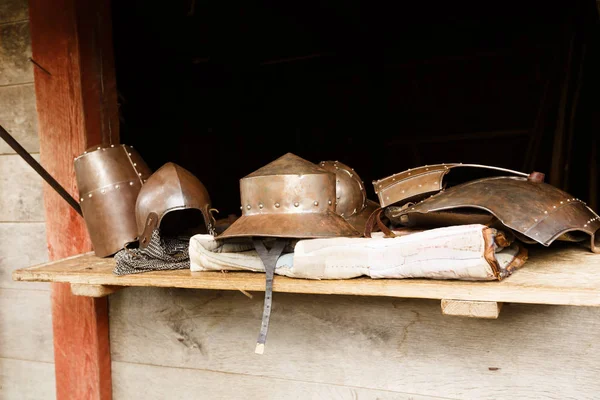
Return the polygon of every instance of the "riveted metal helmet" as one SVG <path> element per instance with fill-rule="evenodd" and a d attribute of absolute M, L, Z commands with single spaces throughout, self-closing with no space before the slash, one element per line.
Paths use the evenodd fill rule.
<path fill-rule="evenodd" d="M 135 240 L 137 233 L 135 214 L 135 205 L 137 196 L 145 180 L 151 175 L 151 171 L 139 154 L 132 146 L 122 144 L 118 145 L 100 146 L 88 150 L 74 159 L 74 166 L 79 194 L 79 201 L 88 232 L 93 245 L 95 254 L 100 257 L 105 257 L 115 253 L 127 243 Z"/>
<path fill-rule="evenodd" d="M 241 179 L 240 188 L 242 214 L 219 238 L 255 236 L 299 238 L 315 238 L 345 236 L 359 236 L 359 234 L 351 225 L 335 212 L 336 187 L 335 174 L 325 170 L 317 165 L 288 152 L 283 156 Z"/>
<path fill-rule="evenodd" d="M 215 221 L 212 215 L 211 201 L 207 190 L 200 180 L 187 170 L 176 164 L 169 162 L 164 165 L 148 178 L 147 182 L 139 192 L 135 206 L 139 246 L 143 248 L 147 246 L 153 231 L 157 228 L 161 228 L 161 234 L 164 234 L 164 229 L 169 229 L 169 235 L 204 233 L 215 234 Z M 194 211 L 193 213 L 172 213 L 183 210 Z M 197 218 L 198 214 L 195 211 L 200 211 L 201 217 Z M 164 221 L 169 218 L 169 227 Z"/>
<path fill-rule="evenodd" d="M 475 180 L 455 186 L 434 195 L 416 204 L 402 207 L 387 207 L 386 216 L 392 221 L 407 225 L 435 223 L 437 213 L 441 213 L 440 217 L 448 217 L 443 214 L 450 210 L 483 210 L 493 215 L 505 226 L 533 241 L 546 246 L 567 233 L 571 233 L 571 241 L 578 234 L 584 233 L 591 236 L 591 247 L 593 252 L 600 252 L 600 248 L 595 241 L 595 235 L 600 226 L 600 217 L 583 202 L 563 191 L 542 181 L 533 174 L 528 178 L 514 177 L 494 177 Z M 474 214 L 472 218 L 481 220 L 481 214 Z M 470 217 L 463 216 L 460 223 L 469 223 L 464 219 Z M 580 240 L 586 237 L 580 235 Z"/>
<path fill-rule="evenodd" d="M 320 161 L 319 166 L 328 171 L 333 172 L 336 176 L 336 212 L 349 222 L 354 228 L 362 234 L 364 232 L 367 219 L 375 209 L 379 208 L 379 204 L 371 200 L 367 199 L 367 195 L 364 183 L 354 169 L 338 161 Z"/>

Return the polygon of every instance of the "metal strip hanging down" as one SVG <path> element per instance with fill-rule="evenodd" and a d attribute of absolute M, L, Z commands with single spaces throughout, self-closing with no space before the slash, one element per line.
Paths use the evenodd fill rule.
<path fill-rule="evenodd" d="M 263 241 L 263 240 L 253 238 L 254 246 L 264 265 L 265 269 L 266 282 L 265 295 L 260 333 L 259 334 L 255 351 L 256 354 L 263 354 L 269 325 L 272 302 L 273 286 L 274 273 L 277 261 L 287 243 L 286 239 L 276 238 L 273 247 L 269 250 L 267 250 Z"/>

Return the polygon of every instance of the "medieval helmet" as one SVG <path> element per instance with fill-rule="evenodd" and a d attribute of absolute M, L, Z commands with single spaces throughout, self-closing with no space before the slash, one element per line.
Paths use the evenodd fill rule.
<path fill-rule="evenodd" d="M 298 238 L 317 238 L 343 236 L 360 236 L 357 231 L 339 215 L 335 213 L 335 203 L 336 193 L 335 174 L 325 170 L 317 165 L 291 153 L 288 153 L 241 179 L 240 186 L 242 216 L 233 223 L 219 238 L 254 236 Z"/>
<path fill-rule="evenodd" d="M 208 192 L 200 180 L 187 170 L 176 164 L 168 162 L 151 175 L 138 195 L 135 208 L 139 246 L 143 248 L 147 246 L 153 231 L 160 227 L 164 234 L 163 228 L 169 229 L 169 233 L 176 234 L 214 233 L 215 222 L 212 215 L 211 202 Z M 193 211 L 193 214 L 187 213 L 172 213 L 181 210 Z M 169 227 L 165 227 L 165 218 L 169 218 Z M 196 211 L 200 212 L 201 217 L 199 219 Z"/>
<path fill-rule="evenodd" d="M 135 217 L 135 205 L 137 196 L 145 181 L 150 176 L 151 171 L 139 154 L 131 146 L 120 144 L 121 145 L 99 146 L 89 149 L 74 159 L 74 166 L 79 194 L 79 200 L 86 226 L 96 255 L 100 257 L 104 257 L 114 254 L 128 242 L 136 239 L 137 232 Z"/>
<path fill-rule="evenodd" d="M 321 161 L 318 166 L 328 171 L 335 173 L 336 177 L 336 212 L 345 219 L 358 231 L 362 234 L 365 229 L 366 221 L 373 211 L 379 208 L 379 204 L 367 198 L 366 190 L 363 182 L 358 174 L 350 167 L 338 161 Z"/>

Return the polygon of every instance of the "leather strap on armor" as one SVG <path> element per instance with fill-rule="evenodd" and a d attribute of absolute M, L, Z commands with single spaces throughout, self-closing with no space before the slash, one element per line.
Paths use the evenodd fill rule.
<path fill-rule="evenodd" d="M 385 208 L 379 207 L 373 211 L 367 220 L 365 227 L 364 236 L 371 239 L 371 234 L 373 231 L 374 225 L 376 224 L 380 231 L 384 233 L 385 237 L 390 238 L 398 236 L 393 232 L 382 222 L 380 216 L 384 209 Z"/>
<path fill-rule="evenodd" d="M 260 333 L 259 334 L 255 351 L 256 354 L 263 354 L 268 330 L 272 305 L 273 285 L 274 274 L 277 261 L 288 241 L 284 239 L 276 239 L 273 247 L 269 250 L 266 249 L 264 242 L 260 239 L 253 239 L 254 246 L 264 265 L 265 269 L 266 282 L 265 295 L 263 310 Z"/>

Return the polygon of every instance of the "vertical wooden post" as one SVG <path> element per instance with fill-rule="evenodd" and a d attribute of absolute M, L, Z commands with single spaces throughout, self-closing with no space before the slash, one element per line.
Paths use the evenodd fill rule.
<path fill-rule="evenodd" d="M 31 34 L 37 109 L 39 126 L 41 164 L 77 199 L 78 195 L 72 159 L 88 148 L 103 143 L 119 143 L 117 99 L 113 60 L 109 0 L 29 0 Z M 68 284 L 52 284 L 52 306 L 57 400 L 74 399 L 109 400 L 112 396 L 110 361 L 107 299 L 73 296 Z M 46 185 L 44 192 L 47 237 L 50 259 L 58 259 L 91 250 L 91 244 L 83 219 L 68 206 L 66 202 Z"/>

